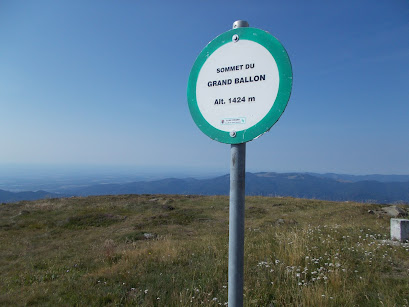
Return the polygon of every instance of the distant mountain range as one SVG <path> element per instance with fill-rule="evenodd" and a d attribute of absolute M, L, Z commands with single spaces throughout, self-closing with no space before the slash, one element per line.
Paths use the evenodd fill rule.
<path fill-rule="evenodd" d="M 36 200 L 40 199 L 58 197 L 62 197 L 58 194 L 55 194 L 44 191 L 40 191 L 32 192 L 34 191 L 16 192 L 12 192 L 1 190 L 0 191 L 0 203 L 17 202 L 17 201 L 28 200 Z"/>
<path fill-rule="evenodd" d="M 353 175 L 343 174 L 327 173 L 323 174 L 313 173 L 306 173 L 313 176 L 323 178 L 328 178 L 340 181 L 350 182 L 367 181 L 391 182 L 409 182 L 409 175 L 383 175 L 379 174 L 367 175 Z"/>
<path fill-rule="evenodd" d="M 331 174 L 297 173 L 264 173 L 246 173 L 246 195 L 275 196 L 291 196 L 291 197 L 340 201 L 350 201 L 380 203 L 409 203 L 409 176 L 403 175 L 372 175 L 362 176 Z M 173 178 L 151 181 L 142 181 L 119 184 L 99 184 L 60 190 L 58 194 L 43 191 L 31 192 L 9 192 L 0 190 L 0 202 L 12 202 L 22 200 L 31 200 L 43 198 L 74 196 L 121 194 L 187 194 L 210 195 L 229 195 L 229 175 L 208 179 L 197 179 L 189 178 L 181 179 Z"/>

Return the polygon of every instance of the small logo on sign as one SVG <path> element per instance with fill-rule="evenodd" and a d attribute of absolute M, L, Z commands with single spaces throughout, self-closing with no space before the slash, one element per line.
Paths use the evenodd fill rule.
<path fill-rule="evenodd" d="M 242 118 L 226 118 L 221 120 L 221 124 L 224 125 L 242 124 L 244 124 L 246 123 L 246 118 L 240 117 Z"/>

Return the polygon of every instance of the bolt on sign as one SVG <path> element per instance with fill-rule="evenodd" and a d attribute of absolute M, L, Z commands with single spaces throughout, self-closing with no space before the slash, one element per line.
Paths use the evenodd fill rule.
<path fill-rule="evenodd" d="M 292 90 L 292 68 L 287 52 L 279 41 L 269 33 L 259 29 L 246 27 L 234 29 L 221 34 L 213 40 L 201 51 L 192 68 L 189 78 L 187 92 L 189 109 L 193 119 L 201 131 L 214 140 L 229 144 L 239 144 L 253 140 L 269 130 L 278 120 L 286 107 Z"/>

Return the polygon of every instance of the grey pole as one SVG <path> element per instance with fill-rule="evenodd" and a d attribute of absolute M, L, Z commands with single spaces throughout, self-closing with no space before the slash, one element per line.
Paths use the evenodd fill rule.
<path fill-rule="evenodd" d="M 239 144 L 231 144 L 231 151 L 230 174 L 230 190 L 229 213 L 229 252 L 228 275 L 228 306 L 233 307 L 239 307 L 243 306 L 243 282 L 244 260 L 244 220 L 245 198 L 245 168 L 246 142 Z M 238 20 L 233 23 L 233 29 L 241 27 L 248 27 L 249 25 L 247 21 Z"/>

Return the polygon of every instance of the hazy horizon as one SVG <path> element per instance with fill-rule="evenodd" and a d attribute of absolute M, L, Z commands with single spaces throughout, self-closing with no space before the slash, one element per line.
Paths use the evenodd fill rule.
<path fill-rule="evenodd" d="M 229 168 L 218 169 L 190 168 L 183 169 L 179 168 L 125 166 L 105 165 L 49 165 L 42 164 L 32 165 L 8 165 L 0 164 L 0 189 L 13 192 L 45 190 L 49 192 L 57 191 L 64 187 L 90 186 L 90 185 L 106 183 L 114 183 L 119 184 L 140 181 L 145 181 L 158 180 L 168 178 L 177 178 L 182 179 L 186 178 L 205 179 L 212 178 L 229 174 Z M 409 174 L 352 174 L 328 172 L 323 173 L 312 171 L 284 171 L 247 169 L 246 171 L 251 173 L 270 172 L 282 174 L 285 173 L 308 173 L 325 175 L 326 174 L 361 176 L 383 175 L 388 176 L 409 176 Z"/>
<path fill-rule="evenodd" d="M 68 176 L 74 174 L 96 174 L 100 173 L 111 174 L 133 174 L 158 175 L 162 174 L 167 175 L 171 175 L 190 174 L 200 176 L 206 176 L 209 174 L 221 173 L 219 174 L 229 173 L 230 169 L 229 161 L 229 156 L 227 156 L 226 167 L 214 168 L 195 166 L 155 166 L 149 165 L 145 166 L 141 165 L 107 164 L 47 164 L 43 163 L 39 164 L 4 164 L 0 163 L 0 177 L 13 175 L 34 174 L 43 175 L 47 174 Z M 250 172 L 254 173 L 261 172 L 290 173 L 299 173 L 334 174 L 360 176 L 375 175 L 409 175 L 409 172 L 381 173 L 346 172 L 334 170 L 323 171 L 311 169 L 282 169 L 260 168 L 250 167 L 246 164 L 246 172 Z"/>

